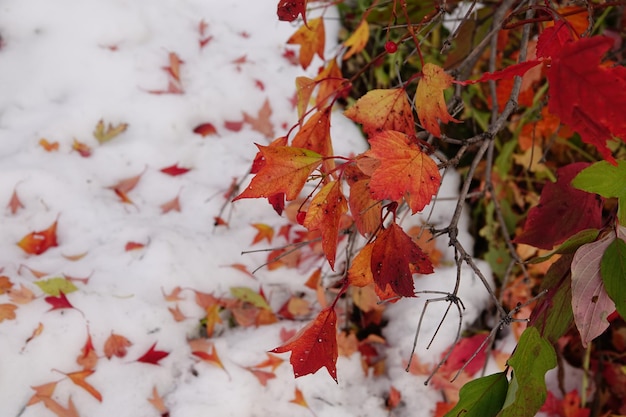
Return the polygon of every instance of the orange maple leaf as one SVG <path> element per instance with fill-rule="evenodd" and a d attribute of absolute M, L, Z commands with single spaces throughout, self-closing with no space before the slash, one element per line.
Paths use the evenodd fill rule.
<path fill-rule="evenodd" d="M 310 231 L 319 230 L 322 236 L 322 247 L 325 255 L 333 271 L 335 261 L 340 223 L 343 214 L 347 212 L 347 202 L 341 190 L 341 183 L 338 181 L 331 181 L 322 188 L 312 199 L 305 218 L 303 226 Z"/>
<path fill-rule="evenodd" d="M 252 373 L 257 379 L 262 386 L 267 386 L 267 382 L 271 379 L 277 378 L 274 372 L 267 371 L 253 368 L 254 367 L 246 367 L 243 369 L 245 369 Z"/>
<path fill-rule="evenodd" d="M 316 52 L 321 59 L 324 59 L 325 33 L 323 18 L 319 17 L 310 21 L 308 26 L 306 25 L 302 26 L 288 39 L 287 44 L 296 44 L 300 45 L 299 61 L 303 69 L 306 69 L 310 64 Z"/>
<path fill-rule="evenodd" d="M 39 144 L 46 152 L 50 152 L 57 151 L 59 148 L 59 143 L 55 141 L 56 142 L 48 142 L 48 140 L 44 138 L 40 139 Z"/>
<path fill-rule="evenodd" d="M 380 164 L 373 172 L 369 187 L 373 197 L 379 200 L 388 199 L 396 201 L 403 196 L 414 214 L 421 210 L 431 201 L 433 196 L 438 192 L 441 182 L 441 178 L 436 163 L 416 145 L 412 143 L 407 135 L 394 131 L 385 131 L 369 139 L 371 149 L 364 155 L 379 160 Z"/>
<path fill-rule="evenodd" d="M 253 239 L 251 244 L 253 245 L 262 241 L 263 240 L 267 240 L 269 244 L 272 242 L 274 235 L 274 230 L 270 225 L 260 223 L 256 223 L 251 225 L 256 229 L 257 229 L 257 233 Z"/>
<path fill-rule="evenodd" d="M 364 287 L 374 282 L 374 280 L 371 268 L 371 262 L 373 243 L 369 243 L 364 246 L 354 258 L 348 271 L 348 281 L 351 285 L 359 287 Z"/>
<path fill-rule="evenodd" d="M 333 379 L 337 382 L 336 369 L 336 364 L 338 353 L 336 330 L 337 318 L 334 308 L 331 306 L 322 310 L 313 321 L 309 323 L 294 336 L 284 344 L 272 350 L 273 353 L 282 353 L 291 351 L 290 362 L 293 368 L 295 377 L 299 377 L 317 372 L 320 368 L 325 367 Z"/>
<path fill-rule="evenodd" d="M 88 334 L 87 340 L 81 351 L 80 355 L 76 358 L 76 363 L 83 367 L 83 370 L 89 370 L 94 369 L 97 363 L 98 359 L 97 354 L 93 345 L 91 336 Z"/>
<path fill-rule="evenodd" d="M 206 362 L 210 363 L 217 366 L 222 369 L 228 374 L 221 360 L 218 355 L 214 344 L 206 339 L 194 339 L 190 340 L 187 340 L 193 355 L 201 359 Z"/>
<path fill-rule="evenodd" d="M 344 42 L 344 46 L 349 48 L 343 56 L 342 60 L 346 60 L 355 54 L 361 52 L 365 47 L 369 39 L 369 25 L 365 19 L 363 19 L 357 28 L 348 39 Z"/>
<path fill-rule="evenodd" d="M 65 374 L 75 384 L 79 386 L 85 390 L 100 402 L 102 402 L 102 396 L 99 391 L 85 380 L 85 379 L 91 375 L 96 371 L 93 370 L 85 370 L 81 371 Z"/>
<path fill-rule="evenodd" d="M 301 120 L 305 114 L 312 96 L 314 90 L 318 83 L 314 80 L 304 76 L 296 77 L 296 106 L 299 120 Z"/>
<path fill-rule="evenodd" d="M 131 177 L 121 180 L 116 184 L 107 188 L 113 190 L 123 203 L 133 204 L 132 200 L 128 197 L 127 193 L 135 188 L 142 176 L 145 171 L 135 176 Z"/>
<path fill-rule="evenodd" d="M 434 64 L 426 63 L 422 69 L 423 77 L 419 83 L 416 91 L 415 100 L 415 106 L 418 116 L 420 122 L 425 129 L 436 137 L 441 137 L 441 132 L 439 122 L 445 123 L 452 122 L 461 122 L 452 117 L 448 112 L 443 93 L 445 89 L 451 86 L 453 79 L 440 67 Z"/>
<path fill-rule="evenodd" d="M 343 78 L 340 67 L 337 63 L 336 59 L 332 59 L 324 69 L 316 76 L 315 80 L 318 84 L 319 87 L 315 102 L 318 107 L 325 105 L 329 100 L 332 102 L 339 97 L 344 97 L 349 92 L 351 85 L 349 81 Z"/>
<path fill-rule="evenodd" d="M 367 136 L 370 137 L 380 132 L 387 130 L 394 130 L 406 133 L 411 136 L 416 135 L 415 124 L 410 103 L 404 89 L 399 88 L 395 89 L 373 89 L 357 100 L 355 104 L 344 112 L 344 115 L 354 121 L 363 125 L 363 129 Z"/>
<path fill-rule="evenodd" d="M 116 334 L 112 332 L 105 342 L 104 347 L 104 353 L 107 359 L 111 360 L 110 359 L 114 356 L 121 358 L 125 357 L 127 353 L 127 348 L 133 345 L 126 337 Z"/>
<path fill-rule="evenodd" d="M 158 392 L 156 386 L 154 386 L 152 392 L 152 397 L 148 398 L 148 400 L 161 415 L 164 416 L 168 415 L 168 409 L 165 405 L 163 399 Z"/>
<path fill-rule="evenodd" d="M 19 307 L 15 305 L 8 303 L 2 303 L 4 304 L 0 304 L 0 322 L 4 321 L 5 320 L 12 320 L 16 318 L 15 310 Z"/>
<path fill-rule="evenodd" d="M 295 147 L 307 149 L 317 153 L 325 157 L 329 157 L 333 155 L 333 148 L 330 133 L 330 127 L 331 105 L 324 109 L 316 112 L 310 117 L 298 132 L 292 141 L 292 146 Z M 323 171 L 327 173 L 332 172 L 335 167 L 335 162 L 332 158 L 324 159 L 323 166 Z"/>
<path fill-rule="evenodd" d="M 382 203 L 372 198 L 370 192 L 370 178 L 358 180 L 350 185 L 349 207 L 357 229 L 361 235 L 366 236 L 376 231 L 381 226 Z"/>
<path fill-rule="evenodd" d="M 56 220 L 50 227 L 42 231 L 32 232 L 21 239 L 17 244 L 24 251 L 29 254 L 39 255 L 47 251 L 50 247 L 54 247 L 58 246 L 57 238 L 56 234 L 57 222 Z"/>
<path fill-rule="evenodd" d="M 306 149 L 284 146 L 265 146 L 256 144 L 264 159 L 265 162 L 246 189 L 232 200 L 234 201 L 244 198 L 250 198 L 269 197 L 279 193 L 285 193 L 288 201 L 294 200 L 298 196 L 309 176 L 319 165 L 323 159 L 321 155 Z"/>
<path fill-rule="evenodd" d="M 293 403 L 299 405 L 306 408 L 310 408 L 301 390 L 297 387 L 295 389 L 295 395 L 294 399 L 293 399 L 288 402 Z"/>
<path fill-rule="evenodd" d="M 263 104 L 256 117 L 252 116 L 245 112 L 243 114 L 244 122 L 251 125 L 252 129 L 262 134 L 267 138 L 274 138 L 274 130 L 273 125 L 269 118 L 271 117 L 272 111 L 270 103 L 268 99 L 266 99 Z"/>

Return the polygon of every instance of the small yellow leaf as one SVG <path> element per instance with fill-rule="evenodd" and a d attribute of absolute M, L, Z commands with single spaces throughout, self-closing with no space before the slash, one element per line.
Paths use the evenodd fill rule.
<path fill-rule="evenodd" d="M 93 135 L 100 144 L 107 142 L 113 139 L 123 132 L 127 130 L 128 124 L 126 123 L 121 123 L 115 126 L 109 123 L 105 130 L 105 125 L 102 118 L 97 124 L 94 130 Z"/>

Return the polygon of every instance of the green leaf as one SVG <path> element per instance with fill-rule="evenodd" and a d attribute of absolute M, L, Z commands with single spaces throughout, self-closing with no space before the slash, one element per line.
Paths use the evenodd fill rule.
<path fill-rule="evenodd" d="M 64 294 L 68 294 L 78 290 L 78 288 L 70 281 L 65 278 L 60 277 L 56 277 L 45 280 L 40 281 L 36 281 L 35 284 L 45 293 L 52 296 L 58 297 L 62 291 Z"/>
<path fill-rule="evenodd" d="M 523 333 L 513 354 L 508 362 L 513 370 L 513 375 L 504 405 L 499 417 L 528 417 L 536 415 L 545 401 L 547 394 L 545 379 L 545 372 L 557 366 L 556 354 L 551 344 L 540 336 L 538 330 L 533 327 L 528 327 Z"/>
<path fill-rule="evenodd" d="M 454 408 L 447 413 L 444 417 L 455 417 L 461 415 L 464 417 L 493 417 L 500 411 L 507 395 L 508 383 L 505 371 L 476 379 L 465 384 L 461 389 L 459 393 L 460 397 L 459 401 Z"/>
<path fill-rule="evenodd" d="M 577 233 L 568 239 L 559 246 L 556 249 L 545 255 L 531 259 L 527 262 L 533 264 L 544 262 L 556 254 L 568 254 L 576 252 L 577 249 L 584 244 L 592 242 L 599 236 L 599 229 L 586 229 Z"/>
<path fill-rule="evenodd" d="M 618 217 L 620 224 L 626 225 L 626 160 L 617 161 L 617 166 L 611 164 L 606 161 L 600 161 L 582 170 L 572 181 L 572 185 L 576 188 L 589 192 L 595 193 L 607 198 L 617 198 L 619 206 L 618 209 Z"/>
<path fill-rule="evenodd" d="M 121 123 L 114 127 L 110 122 L 106 128 L 102 119 L 97 124 L 94 130 L 93 135 L 100 144 L 107 142 L 113 139 L 123 132 L 127 129 L 128 125 L 127 123 Z"/>
<path fill-rule="evenodd" d="M 258 308 L 269 310 L 271 309 L 264 297 L 258 293 L 247 287 L 233 287 L 229 289 L 234 298 L 236 298 L 244 302 L 248 302 Z"/>
<path fill-rule="evenodd" d="M 622 317 L 626 317 L 626 242 L 620 238 L 616 238 L 606 249 L 602 257 L 601 264 L 601 275 L 606 291 L 615 304 L 617 311 Z"/>
<path fill-rule="evenodd" d="M 550 266 L 543 279 L 541 284 L 540 291 L 548 290 L 539 300 L 531 315 L 529 325 L 536 328 L 542 337 L 554 344 L 563 336 L 572 325 L 574 318 L 572 306 L 572 287 L 571 274 L 570 270 L 573 257 L 573 254 L 565 254 Z"/>

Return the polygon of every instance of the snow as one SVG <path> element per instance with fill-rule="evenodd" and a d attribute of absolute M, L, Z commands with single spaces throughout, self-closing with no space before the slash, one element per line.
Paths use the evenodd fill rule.
<path fill-rule="evenodd" d="M 290 99 L 294 93 L 294 78 L 305 73 L 282 56 L 295 26 L 275 19 L 276 0 L 152 0 L 148 2 L 121 0 L 5 0 L 0 7 L 0 178 L 0 203 L 7 206 L 15 190 L 23 206 L 13 214 L 8 206 L 0 216 L 0 274 L 9 278 L 16 289 L 22 284 L 38 296 L 33 302 L 18 305 L 15 319 L 0 322 L 0 402 L 3 416 L 53 416 L 42 402 L 27 406 L 36 386 L 60 380 L 52 398 L 67 408 L 70 397 L 80 416 L 160 416 L 160 412 L 148 401 L 156 387 L 172 417 L 239 416 L 388 416 L 383 399 L 392 384 L 401 391 L 404 404 L 393 415 L 429 416 L 442 395 L 423 384 L 424 378 L 403 372 L 424 300 L 438 295 L 403 300 L 387 308 L 387 376 L 364 377 L 358 353 L 338 359 L 338 386 L 324 370 L 295 380 L 288 360 L 276 369 L 276 377 L 263 386 L 245 367 L 265 360 L 267 351 L 281 344 L 280 329 L 298 329 L 304 323 L 287 321 L 259 327 L 226 329 L 211 339 L 225 369 L 198 360 L 192 355 L 186 339 L 198 336 L 203 310 L 196 305 L 191 289 L 220 296 L 237 286 L 263 287 L 273 308 L 279 308 L 287 295 L 300 290 L 310 271 L 287 269 L 257 271 L 255 280 L 227 265 L 243 263 L 251 270 L 264 262 L 265 254 L 241 255 L 256 234 L 250 223 L 282 224 L 266 201 L 241 201 L 225 209 L 230 227 L 212 227 L 233 177 L 243 178 L 255 154 L 254 142 L 266 144 L 271 140 L 246 125 L 237 133 L 224 128 L 224 121 L 242 121 L 242 111 L 255 117 L 267 98 L 272 108 L 271 122 L 278 138 L 297 120 Z M 453 309 L 428 352 L 423 349 L 447 304 L 439 302 L 430 304 L 417 351 L 422 361 L 435 363 L 456 334 L 458 320 Z M 88 280 L 74 281 L 79 290 L 66 296 L 76 308 L 51 311 L 32 271 L 45 272 L 43 279 L 63 276 Z M 83 369 L 75 361 L 90 334 L 99 360 L 88 382 L 102 394 L 102 403 L 62 375 Z M 460 295 L 465 303 L 464 322 L 471 323 L 488 301 L 481 284 L 468 269 L 464 270 Z M 357 127 L 337 113 L 331 129 L 337 155 L 365 147 Z M 58 245 L 39 255 L 28 255 L 15 244 L 30 232 L 44 230 L 58 219 Z M 457 269 L 443 265 L 431 276 L 417 279 L 418 290 L 451 290 Z M 149 91 L 167 89 L 170 52 L 181 58 L 181 84 L 185 94 L 153 94 Z M 112 332 L 126 336 L 132 343 L 125 358 L 105 359 L 102 346 Z M 98 120 L 113 124 L 128 123 L 128 131 L 101 146 L 91 135 Z M 134 204 L 123 204 L 110 187 L 139 174 L 141 179 L 128 196 Z M 453 211 L 454 200 L 437 201 L 431 221 L 444 223 Z M 170 353 L 156 365 L 136 362 L 156 342 L 156 349 Z M 440 196 L 455 197 L 460 178 L 448 171 Z M 192 132 L 201 123 L 212 123 L 219 134 L 203 137 Z M 92 156 L 84 158 L 71 149 L 74 139 L 93 148 Z M 182 176 L 167 176 L 159 170 L 175 164 L 192 170 Z M 179 196 L 181 210 L 162 214 L 161 205 Z M 176 287 L 185 288 L 178 303 L 166 302 L 164 295 Z M 311 410 L 291 402 L 296 387 L 301 390 Z M 326 19 L 327 39 L 335 39 L 339 28 L 333 19 Z M 41 138 L 59 143 L 59 151 L 47 152 L 38 144 Z M 168 309 L 176 304 L 188 319 L 176 321 Z M 460 238 L 470 248 L 467 220 L 463 218 Z M 146 247 L 126 252 L 127 242 L 140 242 Z M 451 255 L 444 241 L 439 244 L 450 266 Z M 201 20 L 207 23 L 205 36 L 198 33 Z M 28 342 L 40 322 L 44 330 Z M 209 36 L 213 38 L 201 49 L 198 41 Z M 7 294 L 0 294 L 0 303 L 12 303 Z M 304 294 L 315 301 L 314 292 Z"/>

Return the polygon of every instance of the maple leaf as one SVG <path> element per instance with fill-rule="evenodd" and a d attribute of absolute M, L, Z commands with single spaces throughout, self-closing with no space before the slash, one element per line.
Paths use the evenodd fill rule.
<path fill-rule="evenodd" d="M 142 249 L 145 247 L 145 244 L 138 242 L 130 241 L 125 244 L 125 251 L 129 252 L 130 251 Z"/>
<path fill-rule="evenodd" d="M 405 297 L 414 297 L 414 284 L 411 269 L 411 264 L 419 274 L 428 274 L 433 272 L 433 267 L 428 257 L 404 231 L 401 227 L 394 222 L 386 229 L 379 233 L 373 244 L 371 256 L 371 269 L 376 286 L 385 292 L 387 285 L 398 295 Z"/>
<path fill-rule="evenodd" d="M 300 76 L 296 78 L 296 106 L 299 120 L 301 120 L 305 114 L 309 104 L 312 95 L 314 90 L 317 85 L 317 81 L 304 76 Z"/>
<path fill-rule="evenodd" d="M 124 179 L 120 181 L 116 184 L 107 188 L 113 190 L 123 203 L 129 204 L 133 204 L 132 200 L 128 197 L 127 193 L 134 189 L 143 175 L 143 172 L 135 176 Z"/>
<path fill-rule="evenodd" d="M 0 304 L 0 322 L 4 321 L 5 320 L 12 320 L 16 318 L 15 310 L 19 307 L 15 305 L 8 303 L 2 303 L 4 304 Z"/>
<path fill-rule="evenodd" d="M 372 199 L 370 192 L 370 178 L 355 181 L 350 186 L 350 193 L 348 201 L 351 213 L 358 231 L 361 235 L 366 236 L 376 231 L 381 226 L 382 202 Z"/>
<path fill-rule="evenodd" d="M 351 89 L 351 83 L 343 77 L 339 66 L 336 59 L 332 59 L 324 69 L 316 76 L 315 80 L 318 85 L 318 93 L 315 102 L 316 106 L 319 107 L 326 105 L 326 103 L 330 101 L 331 105 L 337 98 L 346 97 Z"/>
<path fill-rule="evenodd" d="M 34 300 L 35 296 L 33 292 L 22 284 L 20 284 L 20 289 L 14 289 L 14 288 L 9 291 L 9 297 L 11 301 L 17 304 L 27 304 Z"/>
<path fill-rule="evenodd" d="M 168 307 L 168 311 L 170 311 L 175 321 L 178 322 L 184 321 L 187 317 L 184 314 L 180 309 L 179 305 L 177 304 L 174 308 Z"/>
<path fill-rule="evenodd" d="M 448 112 L 443 93 L 445 89 L 451 86 L 453 79 L 440 67 L 434 64 L 426 63 L 422 69 L 423 77 L 420 81 L 417 88 L 415 98 L 415 108 L 421 125 L 430 133 L 437 137 L 441 137 L 441 132 L 439 122 L 443 123 L 454 122 L 458 123 L 460 121 L 452 117 Z"/>
<path fill-rule="evenodd" d="M 274 355 L 272 355 L 268 353 L 266 353 L 267 359 L 252 366 L 251 368 L 263 368 L 267 367 L 271 368 L 272 372 L 274 372 L 284 361 L 280 358 Z"/>
<path fill-rule="evenodd" d="M 280 21 L 286 21 L 291 22 L 297 19 L 298 15 L 302 16 L 305 26 L 307 25 L 306 16 L 306 10 L 307 0 L 280 0 L 277 7 L 277 15 Z"/>
<path fill-rule="evenodd" d="M 95 368 L 98 360 L 98 357 L 92 342 L 91 334 L 88 334 L 87 340 L 81 351 L 80 355 L 77 357 L 76 362 L 86 370 Z"/>
<path fill-rule="evenodd" d="M 295 389 L 294 395 L 294 399 L 290 400 L 289 402 L 306 408 L 310 408 L 301 390 L 297 387 Z"/>
<path fill-rule="evenodd" d="M 91 369 L 80 371 L 65 374 L 71 381 L 82 388 L 90 394 L 100 402 L 102 402 L 102 396 L 100 392 L 94 387 L 85 380 L 88 377 L 94 373 L 95 371 Z"/>
<path fill-rule="evenodd" d="M 332 156 L 333 152 L 332 143 L 330 137 L 330 121 L 331 107 L 326 107 L 325 109 L 315 112 L 304 124 L 292 140 L 292 146 L 295 147 L 307 149 L 326 157 Z"/>
<path fill-rule="evenodd" d="M 343 214 L 347 212 L 347 202 L 341 190 L 341 183 L 338 181 L 331 181 L 322 188 L 313 198 L 310 203 L 303 225 L 310 231 L 319 230 L 322 235 L 322 247 L 325 255 L 333 271 L 335 261 L 340 223 Z"/>
<path fill-rule="evenodd" d="M 571 183 L 578 173 L 588 166 L 588 163 L 579 162 L 570 164 L 558 169 L 556 183 L 548 182 L 542 190 L 539 204 L 529 210 L 522 233 L 515 238 L 514 242 L 527 244 L 538 248 L 551 250 L 556 245 L 561 243 L 581 230 L 593 228 L 594 229 L 600 228 L 602 224 L 602 212 L 603 200 L 595 195 L 572 187 Z"/>
<path fill-rule="evenodd" d="M 256 144 L 264 159 L 265 162 L 246 189 L 232 200 L 234 201 L 244 198 L 250 198 L 269 197 L 279 193 L 284 193 L 288 201 L 294 200 L 299 194 L 309 176 L 319 165 L 322 161 L 322 156 L 306 149 L 283 146 L 265 146 Z"/>
<path fill-rule="evenodd" d="M 58 142 L 54 142 L 50 143 L 49 141 L 44 138 L 40 139 L 39 144 L 46 152 L 50 152 L 57 151 L 59 148 L 59 144 Z"/>
<path fill-rule="evenodd" d="M 299 377 L 317 372 L 320 368 L 325 367 L 333 379 L 337 382 L 336 369 L 336 364 L 338 353 L 336 331 L 337 319 L 335 309 L 331 306 L 322 310 L 313 321 L 310 322 L 288 341 L 284 344 L 272 350 L 273 353 L 283 353 L 291 350 L 290 362 L 293 368 L 295 377 Z"/>
<path fill-rule="evenodd" d="M 374 245 L 373 242 L 365 245 L 352 260 L 347 277 L 349 284 L 355 286 L 360 287 L 364 287 L 370 284 L 374 283 L 374 279 L 371 268 L 372 250 Z"/>
<path fill-rule="evenodd" d="M 205 137 L 211 135 L 216 135 L 217 131 L 214 125 L 210 123 L 204 123 L 197 126 L 193 129 L 193 132 L 203 137 Z"/>
<path fill-rule="evenodd" d="M 366 156 L 378 159 L 381 163 L 373 172 L 369 187 L 373 197 L 379 200 L 388 199 L 396 201 L 403 196 L 414 214 L 423 209 L 438 191 L 441 183 L 441 178 L 436 163 L 416 145 L 412 143 L 407 135 L 394 131 L 384 131 L 369 139 L 371 149 L 364 154 Z"/>
<path fill-rule="evenodd" d="M 74 308 L 67 298 L 63 292 L 59 292 L 59 296 L 52 296 L 46 297 L 43 299 L 53 307 L 49 311 L 60 309 L 70 308 L 68 309 Z"/>
<path fill-rule="evenodd" d="M 36 285 L 45 293 L 49 295 L 58 296 L 62 292 L 68 294 L 78 290 L 78 288 L 70 281 L 65 278 L 59 277 L 55 277 L 57 278 L 52 278 L 35 282 L 35 286 Z"/>
<path fill-rule="evenodd" d="M 58 246 L 56 233 L 57 225 L 57 220 L 53 224 L 43 231 L 32 232 L 21 239 L 17 244 L 24 251 L 29 254 L 35 255 L 39 255 L 47 251 L 49 248 Z"/>
<path fill-rule="evenodd" d="M 182 175 L 187 173 L 191 170 L 188 168 L 180 167 L 176 162 L 176 164 L 160 169 L 160 172 L 172 176 L 177 176 Z"/>
<path fill-rule="evenodd" d="M 376 89 L 368 91 L 365 95 L 358 99 L 355 104 L 344 112 L 344 115 L 354 121 L 363 125 L 363 129 L 367 136 L 369 137 L 386 130 L 393 130 L 406 133 L 411 136 L 416 135 L 415 124 L 411 107 L 405 90 L 401 88 L 395 89 Z"/>
<path fill-rule="evenodd" d="M 0 276 L 0 294 L 3 294 L 9 292 L 13 286 L 13 284 L 9 278 L 9 277 L 2 275 L 4 276 Z"/>
<path fill-rule="evenodd" d="M 355 54 L 361 52 L 365 47 L 369 39 L 369 26 L 367 20 L 363 19 L 359 25 L 348 39 L 344 42 L 344 46 L 349 48 L 341 59 L 346 60 Z"/>
<path fill-rule="evenodd" d="M 193 339 L 188 341 L 192 354 L 206 362 L 210 363 L 217 366 L 223 370 L 228 373 L 225 368 L 221 360 L 213 343 L 205 339 Z"/>
<path fill-rule="evenodd" d="M 253 239 L 251 246 L 262 241 L 263 240 L 267 240 L 271 244 L 274 234 L 274 230 L 270 225 L 260 223 L 256 223 L 251 225 L 256 229 L 257 229 L 257 233 Z"/>
<path fill-rule="evenodd" d="M 179 195 L 177 195 L 177 196 L 170 200 L 160 205 L 161 213 L 164 214 L 171 212 L 169 211 L 174 211 L 181 212 L 181 208 L 180 204 Z"/>
<path fill-rule="evenodd" d="M 224 121 L 224 128 L 231 131 L 235 132 L 239 132 L 243 127 L 244 121 L 230 121 L 226 120 L 228 121 Z"/>
<path fill-rule="evenodd" d="M 277 378 L 274 372 L 267 371 L 253 368 L 254 367 L 246 367 L 243 369 L 245 369 L 252 373 L 257 379 L 262 386 L 267 386 L 267 382 L 271 379 Z"/>
<path fill-rule="evenodd" d="M 150 402 L 156 410 L 160 413 L 162 417 L 166 417 L 170 415 L 168 413 L 168 409 L 165 405 L 163 399 L 159 394 L 157 390 L 156 386 L 154 386 L 152 392 L 152 397 L 148 398 L 148 402 Z"/>
<path fill-rule="evenodd" d="M 16 214 L 19 209 L 23 209 L 24 207 L 17 194 L 16 189 L 14 189 L 8 204 L 7 203 L 7 207 L 13 215 Z"/>
<path fill-rule="evenodd" d="M 74 138 L 72 146 L 72 150 L 73 150 L 79 153 L 81 157 L 90 157 L 92 153 L 92 149 L 87 144 L 80 142 L 75 139 Z"/>
<path fill-rule="evenodd" d="M 301 26 L 286 42 L 288 44 L 296 44 L 300 45 L 299 62 L 303 69 L 306 69 L 310 64 L 315 54 L 317 54 L 322 60 L 324 59 L 325 33 L 323 18 L 319 17 L 310 21 L 308 25 Z"/>
<path fill-rule="evenodd" d="M 216 325 L 223 323 L 220 314 L 221 306 L 216 303 L 212 305 L 207 307 L 206 308 L 206 315 L 203 321 L 207 337 L 213 337 Z"/>
<path fill-rule="evenodd" d="M 127 348 L 133 345 L 126 337 L 116 334 L 112 332 L 105 342 L 104 347 L 104 353 L 106 358 L 110 360 L 114 356 L 121 358 L 125 357 L 127 353 Z"/>
<path fill-rule="evenodd" d="M 547 77 L 550 87 L 550 94 L 548 104 L 549 110 L 566 124 L 579 133 L 583 141 L 596 147 L 603 157 L 615 165 L 615 161 L 606 143 L 614 137 L 626 138 L 626 119 L 620 109 L 626 108 L 626 68 L 622 66 L 609 67 L 601 65 L 602 56 L 614 45 L 614 40 L 604 36 L 595 36 L 590 38 L 582 38 L 574 42 L 565 42 L 557 53 L 553 52 L 551 65 L 547 70 Z"/>
<path fill-rule="evenodd" d="M 156 342 L 149 348 L 150 349 L 135 361 L 154 365 L 159 365 L 158 362 L 169 355 L 169 352 L 155 350 Z"/>
<path fill-rule="evenodd" d="M 128 123 L 121 123 L 114 127 L 110 122 L 105 130 L 105 125 L 102 118 L 97 124 L 94 130 L 93 135 L 96 140 L 101 144 L 105 143 L 113 139 L 122 133 L 125 132 L 128 127 Z"/>
<path fill-rule="evenodd" d="M 267 138 L 274 138 L 274 130 L 273 125 L 269 119 L 272 113 L 272 110 L 268 99 L 266 99 L 263 104 L 256 117 L 254 117 L 245 112 L 241 113 L 243 114 L 244 122 L 251 125 L 252 129 L 262 134 Z"/>

